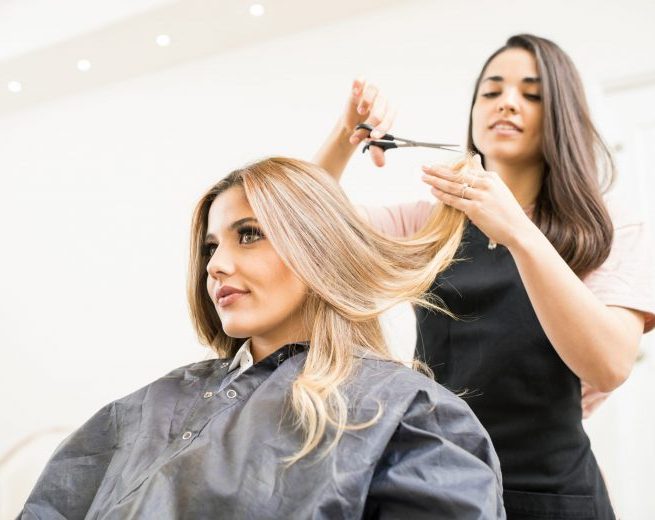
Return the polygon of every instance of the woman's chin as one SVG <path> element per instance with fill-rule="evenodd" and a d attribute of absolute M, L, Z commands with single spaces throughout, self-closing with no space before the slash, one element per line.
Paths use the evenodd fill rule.
<path fill-rule="evenodd" d="M 481 152 L 487 161 L 507 163 L 521 163 L 530 162 L 536 157 L 541 157 L 539 150 L 533 153 L 527 149 L 524 145 L 515 141 L 507 141 L 505 142 L 500 142 L 488 143 Z"/>
<path fill-rule="evenodd" d="M 222 328 L 224 333 L 229 337 L 238 339 L 251 337 L 252 336 L 251 332 L 249 328 L 239 324 L 222 322 Z"/>

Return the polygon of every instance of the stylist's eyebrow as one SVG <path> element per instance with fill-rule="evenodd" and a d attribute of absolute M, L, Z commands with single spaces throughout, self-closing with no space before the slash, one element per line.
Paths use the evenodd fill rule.
<path fill-rule="evenodd" d="M 243 218 L 233 222 L 229 227 L 229 229 L 234 230 L 236 229 L 243 224 L 247 222 L 253 222 L 257 223 L 258 222 L 256 218 L 252 217 L 247 217 Z M 208 240 L 215 239 L 215 236 L 211 233 L 207 233 L 205 237 L 206 242 Z"/>
<path fill-rule="evenodd" d="M 541 79 L 538 77 L 524 77 L 522 80 L 523 83 L 533 84 L 537 84 L 541 83 Z M 501 76 L 490 76 L 486 78 L 481 82 L 491 81 L 494 82 L 503 82 L 504 78 Z"/>

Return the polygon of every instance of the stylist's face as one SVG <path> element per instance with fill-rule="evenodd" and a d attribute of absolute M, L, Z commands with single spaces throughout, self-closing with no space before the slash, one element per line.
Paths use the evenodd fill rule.
<path fill-rule="evenodd" d="M 209 211 L 206 244 L 207 255 L 211 255 L 207 267 L 207 290 L 221 321 L 224 332 L 231 337 L 244 338 L 249 337 L 260 338 L 268 342 L 284 342 L 297 340 L 295 333 L 299 326 L 301 309 L 305 299 L 306 287 L 283 262 L 263 233 L 241 187 L 232 187 L 214 199 Z"/>
<path fill-rule="evenodd" d="M 506 162 L 518 164 L 528 164 L 542 161 L 542 131 L 543 109 L 541 97 L 541 83 L 537 70 L 536 60 L 532 53 L 522 49 L 508 49 L 497 56 L 489 63 L 483 74 L 472 111 L 472 130 L 474 144 L 483 155 L 494 162 Z"/>

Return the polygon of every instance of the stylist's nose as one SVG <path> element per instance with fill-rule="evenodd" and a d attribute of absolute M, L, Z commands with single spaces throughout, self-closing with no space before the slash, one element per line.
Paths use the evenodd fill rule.
<path fill-rule="evenodd" d="M 515 90 L 510 88 L 505 90 L 502 95 L 498 97 L 498 106 L 497 108 L 500 113 L 516 113 L 518 110 L 518 94 Z"/>
<path fill-rule="evenodd" d="M 234 271 L 234 261 L 228 247 L 222 246 L 218 246 L 214 252 L 207 265 L 207 271 L 209 276 L 218 280 L 222 276 L 231 275 Z"/>

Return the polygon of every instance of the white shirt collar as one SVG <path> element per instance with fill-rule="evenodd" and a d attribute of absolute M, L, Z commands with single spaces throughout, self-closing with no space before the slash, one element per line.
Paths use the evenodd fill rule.
<path fill-rule="evenodd" d="M 228 369 L 228 373 L 238 368 L 240 374 L 252 366 L 254 362 L 250 349 L 251 340 L 249 339 L 244 342 L 235 355 L 235 356 Z"/>

